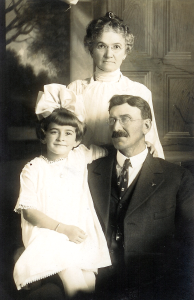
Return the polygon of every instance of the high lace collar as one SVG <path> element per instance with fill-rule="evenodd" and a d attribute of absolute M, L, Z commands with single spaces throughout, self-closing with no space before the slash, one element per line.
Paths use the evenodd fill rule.
<path fill-rule="evenodd" d="M 120 78 L 121 74 L 120 69 L 115 70 L 117 71 L 110 72 L 106 72 L 101 70 L 97 67 L 96 66 L 96 70 L 94 74 L 94 77 L 96 81 L 109 82 L 118 82 Z"/>
<path fill-rule="evenodd" d="M 61 158 L 54 160 L 56 161 L 51 161 L 46 158 L 45 156 L 41 155 L 40 158 L 41 158 L 47 162 L 48 164 L 52 164 L 57 162 L 62 161 L 66 159 L 66 156 L 65 158 Z"/>

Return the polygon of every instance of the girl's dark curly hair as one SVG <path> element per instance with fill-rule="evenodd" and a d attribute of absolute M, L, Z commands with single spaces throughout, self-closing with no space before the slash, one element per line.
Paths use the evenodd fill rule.
<path fill-rule="evenodd" d="M 134 41 L 134 37 L 132 33 L 130 31 L 128 26 L 124 24 L 122 19 L 121 19 L 111 12 L 107 12 L 105 16 L 94 20 L 89 23 L 86 29 L 86 35 L 84 38 L 84 44 L 85 48 L 89 50 L 90 54 L 92 55 L 95 40 L 101 35 L 104 30 L 108 30 L 109 28 L 117 33 L 118 33 L 122 34 L 125 39 L 126 43 L 126 53 L 130 53 L 133 47 Z"/>
<path fill-rule="evenodd" d="M 55 109 L 49 116 L 37 122 L 36 130 L 36 134 L 39 140 L 44 140 L 46 131 L 48 130 L 48 127 L 50 123 L 55 123 L 58 125 L 65 126 L 71 126 L 75 128 L 76 136 L 76 141 L 81 141 L 86 131 L 86 125 L 80 121 L 79 120 L 74 113 L 64 108 L 58 108 L 60 109 Z"/>

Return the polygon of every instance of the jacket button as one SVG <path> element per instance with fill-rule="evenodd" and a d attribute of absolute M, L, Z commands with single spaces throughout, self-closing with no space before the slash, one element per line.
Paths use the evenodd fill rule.
<path fill-rule="evenodd" d="M 121 204 L 119 204 L 119 208 L 122 208 L 124 206 Z"/>

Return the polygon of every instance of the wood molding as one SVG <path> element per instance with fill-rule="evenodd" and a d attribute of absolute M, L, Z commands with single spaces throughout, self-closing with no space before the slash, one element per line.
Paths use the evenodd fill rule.
<path fill-rule="evenodd" d="M 125 9 L 125 0 L 106 0 L 107 4 L 107 11 L 111 11 L 112 12 L 121 18 L 123 18 L 123 13 Z"/>
<path fill-rule="evenodd" d="M 192 1 L 185 1 L 184 3 L 179 0 L 165 0 L 164 11 L 164 55 L 165 59 L 181 59 L 179 60 L 187 59 L 191 59 L 192 55 L 191 51 L 187 51 L 188 49 L 190 50 L 191 48 L 194 30 L 192 24 L 189 19 L 188 13 L 190 9 L 193 10 L 194 8 Z M 187 30 L 184 29 L 187 28 Z"/>
<path fill-rule="evenodd" d="M 150 90 L 151 88 L 151 73 L 148 71 L 138 71 L 134 72 L 130 71 L 122 71 L 123 75 L 127 77 L 131 80 L 139 82 L 143 84 L 149 88 Z"/>
<path fill-rule="evenodd" d="M 191 129 L 192 125 L 189 125 L 194 122 L 194 116 L 193 118 L 194 108 L 194 88 L 193 90 L 194 75 L 183 72 L 176 72 L 178 73 L 170 72 L 165 72 L 165 81 L 164 85 L 165 89 L 164 94 L 164 138 L 185 138 L 194 139 L 191 134 Z"/>

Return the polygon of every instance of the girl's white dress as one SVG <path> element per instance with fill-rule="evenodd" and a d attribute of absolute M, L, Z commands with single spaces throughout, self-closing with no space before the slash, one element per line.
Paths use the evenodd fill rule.
<path fill-rule="evenodd" d="M 21 173 L 21 185 L 19 198 L 16 206 L 15 211 L 21 214 L 22 236 L 25 250 L 16 263 L 14 270 L 14 278 L 17 288 L 20 289 L 27 284 L 40 279 L 57 273 L 69 267 L 75 267 L 96 272 L 98 268 L 104 267 L 111 264 L 110 258 L 105 238 L 103 233 L 94 208 L 87 181 L 87 164 L 92 162 L 93 159 L 105 156 L 106 151 L 99 147 L 91 147 L 89 151 L 85 146 L 81 145 L 69 153 L 67 158 L 54 162 L 50 162 L 41 156 L 34 159 L 25 166 Z M 77 226 L 86 232 L 88 236 L 84 242 L 79 245 L 69 241 L 67 236 L 51 230 L 34 226 L 25 220 L 22 215 L 22 209 L 32 208 L 38 210 L 61 223 Z"/>
<path fill-rule="evenodd" d="M 152 113 L 152 127 L 150 131 L 146 135 L 145 139 L 154 145 L 159 157 L 164 158 L 164 154 L 159 138 L 156 125 L 153 107 L 152 99 L 152 95 L 149 89 L 142 84 L 135 82 L 131 80 L 120 72 L 120 70 L 116 70 L 115 72 L 110 72 L 109 77 L 105 76 L 103 78 L 103 71 L 95 81 L 93 77 L 83 80 L 77 80 L 69 84 L 68 88 L 73 91 L 78 95 L 83 95 L 84 103 L 87 115 L 86 125 L 88 129 L 86 133 L 86 139 L 84 139 L 84 142 L 89 144 L 93 143 L 99 145 L 107 144 L 111 144 L 111 135 L 110 137 L 108 122 L 107 122 L 109 115 L 108 109 L 109 105 L 109 101 L 113 95 L 120 94 L 125 94 L 129 95 L 138 96 L 142 98 L 147 101 L 150 106 Z"/>

